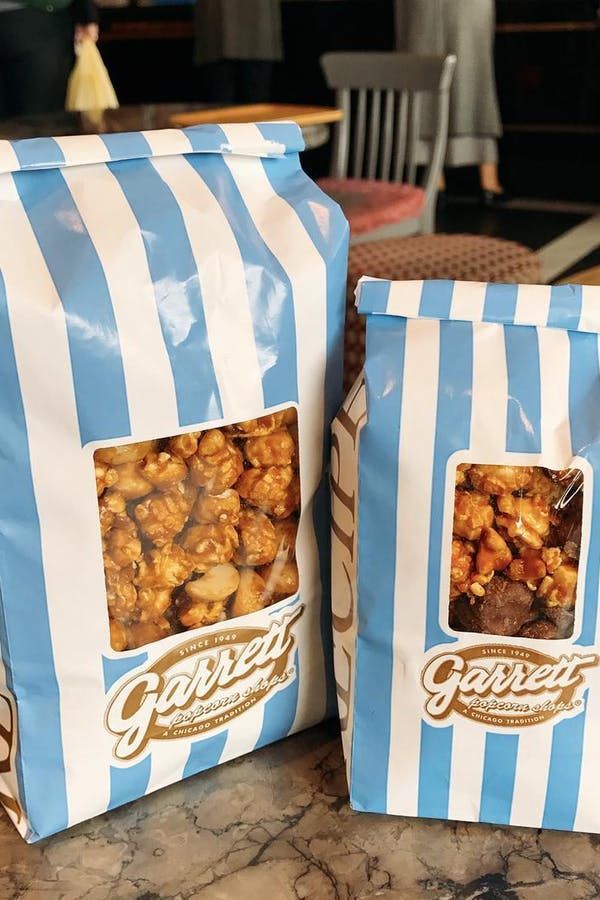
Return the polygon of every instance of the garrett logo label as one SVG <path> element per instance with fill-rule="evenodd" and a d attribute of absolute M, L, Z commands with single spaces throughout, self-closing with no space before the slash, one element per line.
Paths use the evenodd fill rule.
<path fill-rule="evenodd" d="M 115 758 L 124 761 L 130 761 L 141 754 L 151 740 L 167 740 L 189 737 L 214 730 L 241 714 L 295 677 L 295 667 L 289 663 L 295 643 L 292 627 L 302 614 L 305 607 L 301 606 L 278 620 L 273 620 L 268 628 L 244 627 L 219 631 L 189 641 L 175 648 L 121 686 L 111 700 L 106 713 L 106 727 L 118 738 L 114 750 Z"/>
<path fill-rule="evenodd" d="M 598 655 L 563 655 L 557 658 L 528 648 L 498 644 L 487 644 L 442 653 L 431 659 L 422 671 L 422 685 L 429 696 L 424 708 L 432 719 L 442 721 L 454 713 L 483 724 L 514 728 L 540 724 L 560 715 L 571 715 L 583 709 L 583 693 L 585 685 L 585 670 L 597 666 L 600 661 Z"/>
<path fill-rule="evenodd" d="M 16 736 L 15 714 L 11 698 L 0 693 L 0 774 L 7 774 L 12 772 L 12 760 L 15 748 Z M 18 800 L 0 790 L 0 802 L 8 810 L 14 814 L 16 822 L 20 821 L 22 814 Z"/>

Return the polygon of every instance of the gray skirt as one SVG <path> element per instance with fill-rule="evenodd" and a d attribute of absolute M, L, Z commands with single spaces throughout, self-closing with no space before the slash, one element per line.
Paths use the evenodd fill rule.
<path fill-rule="evenodd" d="M 279 0 L 197 0 L 195 7 L 195 33 L 196 37 L 194 56 L 196 65 L 220 60 L 249 60 L 278 61 L 282 59 L 281 9 Z"/>
<path fill-rule="evenodd" d="M 396 0 L 396 34 L 397 50 L 404 52 L 445 55 L 453 53 L 457 56 L 457 65 L 451 94 L 448 148 L 446 158 L 446 166 L 470 165 L 497 161 L 497 140 L 502 130 L 497 95 L 494 67 L 495 6 L 493 0 Z M 424 134 L 431 133 L 431 126 L 425 125 Z"/>

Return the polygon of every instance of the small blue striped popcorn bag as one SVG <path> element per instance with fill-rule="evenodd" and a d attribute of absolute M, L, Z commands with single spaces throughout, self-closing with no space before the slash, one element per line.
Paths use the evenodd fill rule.
<path fill-rule="evenodd" d="M 302 137 L 295 124 L 265 124 L 0 142 L 0 652 L 0 799 L 17 828 L 31 842 L 316 723 L 336 709 L 330 645 L 329 504 L 326 477 L 331 421 L 341 401 L 343 324 L 348 228 L 341 212 L 300 169 Z"/>
<path fill-rule="evenodd" d="M 332 552 L 334 657 L 339 709 L 352 806 L 358 810 L 414 816 L 600 833 L 600 784 L 597 761 L 600 744 L 600 620 L 598 613 L 600 562 L 600 288 L 481 284 L 444 281 L 393 282 L 364 278 L 358 284 L 357 307 L 367 320 L 366 363 L 334 423 L 332 454 Z"/>

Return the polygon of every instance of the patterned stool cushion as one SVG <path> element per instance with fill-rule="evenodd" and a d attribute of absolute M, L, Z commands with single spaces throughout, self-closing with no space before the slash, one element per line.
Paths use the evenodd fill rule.
<path fill-rule="evenodd" d="M 351 234 L 356 235 L 368 232 L 389 224 L 393 224 L 420 216 L 423 210 L 425 194 L 421 188 L 405 184 L 395 184 L 369 179 L 334 178 L 330 177 L 319 180 L 320 187 L 336 201 L 340 204 L 350 224 Z"/>
<path fill-rule="evenodd" d="M 385 239 L 351 247 L 349 263 L 345 347 L 345 389 L 349 390 L 362 369 L 365 350 L 365 325 L 363 317 L 357 315 L 354 304 L 354 289 L 359 278 L 364 275 L 393 280 L 449 279 L 469 281 L 507 283 L 541 283 L 541 267 L 537 255 L 526 247 L 510 241 L 475 235 L 437 235 Z"/>

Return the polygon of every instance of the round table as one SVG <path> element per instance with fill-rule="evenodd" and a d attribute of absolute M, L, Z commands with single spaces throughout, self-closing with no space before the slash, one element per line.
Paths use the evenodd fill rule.
<path fill-rule="evenodd" d="M 561 283 L 568 284 L 586 285 L 593 286 L 600 286 L 600 266 L 595 266 L 572 275 L 565 279 L 561 280 Z"/>
<path fill-rule="evenodd" d="M 194 103 L 156 103 L 122 106 L 114 110 L 108 110 L 95 116 L 83 113 L 60 111 L 54 113 L 21 117 L 0 121 L 0 139 L 16 140 L 25 138 L 153 130 L 172 127 L 171 120 L 174 115 L 204 109 L 218 109 L 218 105 Z M 329 126 L 320 124 L 302 127 L 306 149 L 312 149 L 326 145 L 329 139 Z"/>

